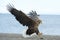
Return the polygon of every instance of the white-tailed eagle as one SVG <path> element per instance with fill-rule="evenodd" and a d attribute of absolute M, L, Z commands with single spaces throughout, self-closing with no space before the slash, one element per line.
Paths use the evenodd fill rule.
<path fill-rule="evenodd" d="M 28 28 L 26 32 L 27 35 L 32 35 L 30 34 L 36 33 L 37 35 L 41 34 L 38 29 L 38 27 L 41 22 L 41 20 L 39 19 L 37 14 L 36 11 L 34 11 L 30 12 L 29 16 L 28 16 L 23 12 L 20 10 L 20 11 L 13 7 L 14 6 L 8 5 L 7 4 L 7 8 L 10 13 L 15 16 L 16 20 L 21 24 L 24 26 L 28 26 Z"/>

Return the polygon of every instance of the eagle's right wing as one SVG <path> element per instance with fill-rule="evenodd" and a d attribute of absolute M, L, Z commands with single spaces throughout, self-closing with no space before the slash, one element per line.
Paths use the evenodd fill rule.
<path fill-rule="evenodd" d="M 24 14 L 21 10 L 19 11 L 10 5 L 7 5 L 7 8 L 10 13 L 14 15 L 17 20 L 18 22 L 19 20 L 19 24 L 20 23 L 24 26 L 25 25 L 29 27 L 29 26 L 33 26 L 37 23 L 35 21 L 30 18 L 26 15 L 25 16 L 25 12 Z"/>

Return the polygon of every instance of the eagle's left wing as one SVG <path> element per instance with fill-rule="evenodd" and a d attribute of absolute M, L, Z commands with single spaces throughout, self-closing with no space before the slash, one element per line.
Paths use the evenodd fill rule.
<path fill-rule="evenodd" d="M 10 5 L 7 5 L 7 8 L 10 13 L 14 15 L 17 20 L 18 22 L 19 20 L 19 24 L 20 23 L 24 26 L 25 25 L 29 27 L 31 26 L 31 27 L 35 25 L 37 23 L 35 21 L 30 18 L 24 13 L 20 10 L 20 11 Z"/>

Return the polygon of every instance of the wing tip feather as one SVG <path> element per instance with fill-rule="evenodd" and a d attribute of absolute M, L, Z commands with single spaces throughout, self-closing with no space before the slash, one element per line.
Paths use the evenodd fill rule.
<path fill-rule="evenodd" d="M 14 9 L 14 5 L 9 4 L 6 6 L 8 11 L 12 11 L 10 10 Z"/>

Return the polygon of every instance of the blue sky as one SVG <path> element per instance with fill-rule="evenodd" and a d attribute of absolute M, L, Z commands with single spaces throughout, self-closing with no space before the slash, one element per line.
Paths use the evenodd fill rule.
<path fill-rule="evenodd" d="M 53 15 L 58 14 L 60 14 L 60 0 L 0 0 L 0 13 L 9 13 L 6 8 L 6 5 L 10 3 L 14 5 L 16 9 L 17 8 L 19 10 L 21 10 L 26 13 L 28 13 L 32 10 L 38 11 L 36 12 L 39 14 L 55 14 Z"/>

